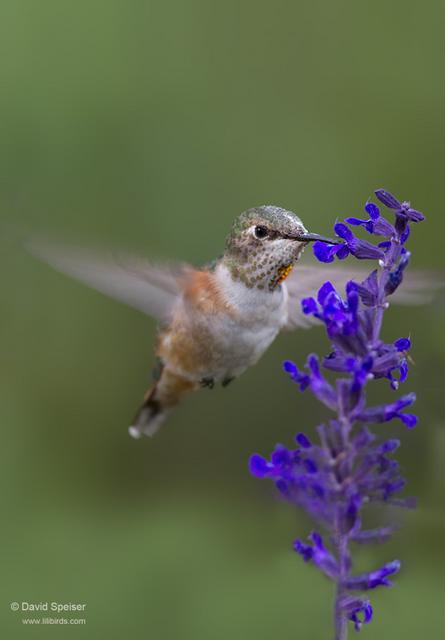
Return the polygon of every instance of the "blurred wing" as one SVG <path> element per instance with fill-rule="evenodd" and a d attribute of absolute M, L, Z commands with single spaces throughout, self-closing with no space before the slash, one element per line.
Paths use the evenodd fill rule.
<path fill-rule="evenodd" d="M 328 280 L 341 292 L 344 292 L 346 284 L 351 279 L 361 283 L 371 271 L 361 267 L 350 268 L 330 264 L 326 266 L 301 266 L 297 265 L 285 283 L 289 292 L 288 305 L 288 321 L 283 330 L 292 330 L 298 328 L 309 328 L 319 322 L 315 317 L 304 315 L 301 309 L 301 299 L 308 297 L 316 297 L 318 291 L 322 284 Z M 402 287 L 391 297 L 396 303 L 411 305 L 425 304 L 431 301 L 435 291 L 444 287 L 445 283 L 443 276 L 439 277 L 435 274 L 418 272 L 406 272 Z"/>
<path fill-rule="evenodd" d="M 89 250 L 54 244 L 45 241 L 31 240 L 25 244 L 31 254 L 45 262 L 57 270 L 72 277 L 109 296 L 161 321 L 167 321 L 180 293 L 180 280 L 191 268 L 184 265 L 169 267 L 156 267 L 142 259 L 114 252 L 104 253 L 96 253 Z"/>

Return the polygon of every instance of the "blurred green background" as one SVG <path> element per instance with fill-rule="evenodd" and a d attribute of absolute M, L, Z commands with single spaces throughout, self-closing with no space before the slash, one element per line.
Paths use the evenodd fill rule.
<path fill-rule="evenodd" d="M 374 188 L 384 186 L 426 213 L 429 220 L 413 231 L 414 266 L 436 269 L 443 267 L 445 109 L 443 1 L 373 1 L 203 1 L 91 0 L 87 2 L 4 0 L 0 6 L 0 78 L 1 318 L 0 395 L 2 516 L 0 626 L 9 640 L 32 637 L 140 638 L 193 640 L 331 638 L 331 585 L 292 554 L 291 541 L 309 532 L 311 524 L 293 509 L 274 500 L 270 486 L 248 476 L 247 459 L 253 451 L 268 453 L 276 442 L 290 443 L 296 430 L 312 431 L 326 413 L 308 396 L 301 397 L 281 371 L 281 361 L 289 356 L 301 363 L 310 350 L 327 351 L 322 329 L 280 337 L 259 365 L 226 390 L 218 389 L 190 398 L 155 439 L 134 442 L 126 429 L 151 376 L 154 322 L 50 270 L 18 249 L 15 239 L 23 230 L 57 234 L 89 244 L 122 246 L 158 259 L 176 258 L 200 264 L 219 253 L 233 218 L 242 210 L 260 203 L 276 203 L 299 212 L 310 229 L 328 234 L 336 216 L 357 215 Z M 404 527 L 392 543 L 358 551 L 359 566 L 371 568 L 399 556 L 404 566 L 393 590 L 372 593 L 376 620 L 362 632 L 366 639 L 437 637 L 443 625 L 445 511 L 443 507 L 445 451 L 443 372 L 445 355 L 443 302 L 424 308 L 391 308 L 385 328 L 388 339 L 412 334 L 415 364 L 405 390 L 418 390 L 419 427 L 412 433 L 395 424 L 384 431 L 403 438 L 401 461 L 421 508 L 404 516 Z M 12 601 L 86 602 L 86 626 L 26 629 L 8 605 Z"/>

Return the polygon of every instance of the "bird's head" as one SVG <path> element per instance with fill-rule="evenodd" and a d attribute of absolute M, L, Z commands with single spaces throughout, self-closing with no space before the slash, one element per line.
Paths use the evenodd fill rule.
<path fill-rule="evenodd" d="M 336 242 L 315 234 L 308 233 L 302 221 L 295 213 L 273 205 L 265 205 L 249 209 L 241 214 L 235 221 L 226 242 L 226 248 L 224 260 L 234 279 L 242 281 L 250 288 L 255 287 L 266 290 L 273 290 L 283 282 L 300 256 L 308 242 L 318 240 L 335 243 Z"/>

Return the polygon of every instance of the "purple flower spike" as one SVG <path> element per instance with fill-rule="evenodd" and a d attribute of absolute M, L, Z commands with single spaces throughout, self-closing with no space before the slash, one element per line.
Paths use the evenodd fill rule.
<path fill-rule="evenodd" d="M 408 354 L 411 348 L 411 337 L 401 337 L 385 342 L 382 338 L 382 323 L 389 298 L 401 285 L 411 255 L 405 246 L 410 236 L 411 223 L 425 218 L 407 202 L 401 202 L 390 193 L 381 189 L 375 193 L 380 202 L 390 210 L 394 223 L 383 217 L 378 206 L 370 201 L 365 206 L 366 218 L 349 217 L 334 226 L 335 234 L 344 241 L 336 246 L 316 241 L 313 254 L 323 263 L 349 257 L 379 261 L 362 282 L 348 281 L 345 292 L 337 290 L 330 281 L 325 282 L 316 296 L 301 300 L 304 315 L 316 317 L 324 326 L 330 345 L 329 354 L 322 359 L 314 354 L 309 355 L 303 372 L 291 360 L 284 363 L 284 370 L 302 391 L 308 389 L 333 414 L 317 427 L 318 441 L 298 429 L 294 450 L 278 444 L 268 460 L 257 453 L 252 456 L 249 465 L 253 476 L 272 480 L 282 498 L 305 511 L 318 526 L 306 543 L 299 539 L 294 542 L 294 549 L 304 560 L 317 568 L 336 585 L 335 610 L 335 640 L 346 640 L 350 621 L 357 632 L 373 618 L 373 610 L 370 601 L 353 593 L 391 586 L 391 579 L 400 569 L 400 561 L 389 562 L 375 571 L 354 575 L 350 543 L 368 544 L 385 542 L 395 533 L 396 528 L 392 523 L 371 529 L 362 529 L 363 514 L 369 504 L 378 503 L 383 507 L 415 508 L 415 499 L 401 495 L 406 483 L 395 456 L 401 440 L 383 436 L 384 425 L 398 419 L 409 429 L 417 425 L 417 416 L 406 411 L 415 401 L 415 393 L 408 393 L 384 404 L 368 406 L 366 388 L 376 380 L 388 380 L 394 392 L 408 377 Z M 376 244 L 358 239 L 348 225 L 363 228 L 376 239 Z M 374 434 L 369 427 L 373 425 L 381 425 Z M 318 531 L 326 532 L 324 539 Z"/>

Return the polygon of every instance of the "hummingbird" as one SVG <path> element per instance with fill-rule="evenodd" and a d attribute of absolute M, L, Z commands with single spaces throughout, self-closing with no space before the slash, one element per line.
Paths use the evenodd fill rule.
<path fill-rule="evenodd" d="M 226 240 L 224 252 L 219 258 L 201 268 L 185 264 L 158 266 L 141 259 L 119 254 L 102 255 L 36 240 L 28 243 L 28 248 L 33 254 L 57 269 L 116 299 L 152 316 L 159 324 L 155 350 L 157 364 L 152 385 L 147 391 L 129 429 L 129 434 L 135 438 L 154 435 L 173 409 L 190 393 L 219 384 L 226 387 L 247 369 L 255 365 L 281 332 L 309 326 L 314 320 L 302 314 L 299 300 L 315 293 L 326 278 L 326 270 L 320 266 L 295 266 L 309 242 L 318 241 L 334 244 L 339 242 L 308 231 L 298 215 L 279 206 L 263 205 L 246 210 L 237 217 Z M 354 272 L 330 266 L 329 278 L 339 287 L 353 276 Z"/>

